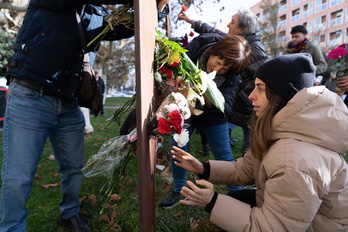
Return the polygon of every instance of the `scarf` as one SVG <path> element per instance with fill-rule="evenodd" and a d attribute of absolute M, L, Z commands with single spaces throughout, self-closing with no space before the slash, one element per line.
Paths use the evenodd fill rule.
<path fill-rule="evenodd" d="M 305 38 L 302 42 L 296 45 L 292 43 L 290 43 L 288 47 L 291 51 L 293 53 L 299 53 L 303 50 L 304 50 L 308 42 L 309 42 L 307 38 Z"/>

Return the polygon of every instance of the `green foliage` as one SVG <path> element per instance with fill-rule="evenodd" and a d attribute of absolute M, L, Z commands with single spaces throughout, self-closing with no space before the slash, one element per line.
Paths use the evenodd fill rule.
<path fill-rule="evenodd" d="M 15 37 L 14 35 L 4 31 L 0 29 L 0 76 L 4 76 L 6 72 L 6 70 L 5 66 L 10 60 L 13 54 L 13 49 L 15 42 Z"/>

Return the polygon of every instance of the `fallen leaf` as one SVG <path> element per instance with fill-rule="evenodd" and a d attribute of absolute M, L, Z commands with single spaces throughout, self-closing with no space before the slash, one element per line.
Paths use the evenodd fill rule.
<path fill-rule="evenodd" d="M 47 188 L 56 187 L 60 185 L 60 182 L 53 184 L 41 184 L 40 187 L 47 189 Z"/>
<path fill-rule="evenodd" d="M 117 194 L 113 194 L 110 196 L 110 200 L 113 201 L 119 201 L 121 198 L 121 196 Z"/>
<path fill-rule="evenodd" d="M 88 196 L 88 198 L 91 202 L 92 206 L 95 206 L 96 208 L 97 204 L 97 199 L 95 195 L 92 195 Z"/>

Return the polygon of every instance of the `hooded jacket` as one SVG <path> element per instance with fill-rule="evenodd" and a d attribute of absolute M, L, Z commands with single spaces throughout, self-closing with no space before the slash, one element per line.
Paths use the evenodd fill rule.
<path fill-rule="evenodd" d="M 273 134 L 272 138 L 275 142 L 266 153 L 262 161 L 256 158 L 248 151 L 244 157 L 239 159 L 235 162 L 209 161 L 210 167 L 210 176 L 209 181 L 216 184 L 242 185 L 255 183 L 257 187 L 256 194 L 257 207 L 252 208 L 247 204 L 220 193 L 211 212 L 211 221 L 223 229 L 229 231 L 273 231 L 280 232 L 284 231 L 335 232 L 348 231 L 348 166 L 343 158 L 342 154 L 348 150 L 348 110 L 338 95 L 321 86 L 301 90 L 291 99 L 285 107 L 276 114 L 273 120 Z"/>
<path fill-rule="evenodd" d="M 309 42 L 305 45 L 307 46 L 299 53 L 308 53 L 312 55 L 314 65 L 316 66 L 316 76 L 325 72 L 327 68 L 327 64 L 323 55 L 319 47 L 312 43 L 313 42 Z M 289 42 L 288 42 L 285 48 L 284 54 L 293 54 L 293 53 L 289 47 L 293 42 L 291 41 Z"/>

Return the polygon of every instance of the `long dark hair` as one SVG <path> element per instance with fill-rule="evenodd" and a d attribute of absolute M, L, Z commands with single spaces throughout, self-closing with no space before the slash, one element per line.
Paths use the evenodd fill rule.
<path fill-rule="evenodd" d="M 273 131 L 273 126 L 272 128 L 273 120 L 274 116 L 287 104 L 287 101 L 285 100 L 279 95 L 266 86 L 266 96 L 269 102 L 267 107 L 262 114 L 258 117 L 254 115 L 251 126 L 250 143 L 249 147 L 251 150 L 253 155 L 258 159 L 262 160 L 265 154 L 274 142 L 271 138 Z"/>

